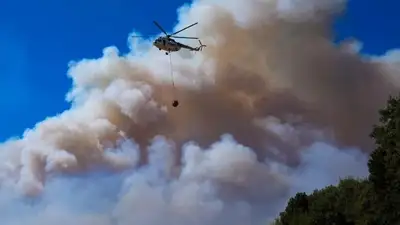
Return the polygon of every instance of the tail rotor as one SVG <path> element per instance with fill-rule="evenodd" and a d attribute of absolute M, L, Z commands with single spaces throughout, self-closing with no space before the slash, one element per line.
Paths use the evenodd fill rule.
<path fill-rule="evenodd" d="M 199 51 L 202 51 L 204 47 L 207 47 L 207 45 L 203 45 L 201 41 L 199 40 L 198 39 L 200 46 L 198 48 Z"/>

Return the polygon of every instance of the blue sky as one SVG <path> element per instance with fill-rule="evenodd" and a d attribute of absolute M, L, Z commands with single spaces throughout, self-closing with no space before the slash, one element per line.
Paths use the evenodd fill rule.
<path fill-rule="evenodd" d="M 167 30 L 171 30 L 176 22 L 176 9 L 187 1 L 181 0 L 160 0 L 144 1 L 120 0 L 47 0 L 36 1 L 24 0 L 5 0 L 0 2 L 0 106 L 0 139 L 4 140 L 12 136 L 19 135 L 27 128 L 33 127 L 35 123 L 47 117 L 61 112 L 70 106 L 65 102 L 65 95 L 71 86 L 71 82 L 66 75 L 68 61 L 101 56 L 103 48 L 110 45 L 115 45 L 123 51 L 127 50 L 126 43 L 127 35 L 134 29 L 146 34 L 156 34 L 160 31 L 151 23 L 154 19 L 160 21 Z M 350 36 L 355 37 L 364 43 L 364 52 L 380 54 L 388 49 L 400 46 L 400 31 L 398 24 L 400 17 L 395 10 L 400 3 L 396 4 L 394 0 L 383 1 L 373 0 L 350 0 L 348 9 L 345 15 L 339 19 L 335 27 L 337 38 L 341 39 Z"/>

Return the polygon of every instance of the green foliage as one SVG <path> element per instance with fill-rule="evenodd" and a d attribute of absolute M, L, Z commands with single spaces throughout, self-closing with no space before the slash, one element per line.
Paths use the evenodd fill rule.
<path fill-rule="evenodd" d="M 338 186 L 329 186 L 321 190 L 317 190 L 308 196 L 304 193 L 299 193 L 294 197 L 290 199 L 284 212 L 281 213 L 279 219 L 280 224 L 285 225 L 308 225 L 327 224 L 350 225 L 361 225 L 372 224 L 370 221 L 374 218 L 363 212 L 370 212 L 372 204 L 370 204 L 369 199 L 371 189 L 367 180 L 357 180 L 350 178 L 347 179 L 341 180 Z"/>
<path fill-rule="evenodd" d="M 357 180 L 350 178 L 342 180 L 341 181 L 338 186 L 329 186 L 323 189 L 314 191 L 311 195 L 307 195 L 304 193 L 299 193 L 290 199 L 284 212 L 281 213 L 277 224 L 286 225 L 313 225 L 326 224 L 349 225 L 361 225 L 372 224 L 373 217 L 370 216 L 373 214 L 366 214 L 363 212 L 371 212 L 373 204 L 370 203 L 371 189 L 368 181 L 364 180 Z"/>
<path fill-rule="evenodd" d="M 340 192 L 338 188 L 333 186 L 329 186 L 319 191 L 314 191 L 314 193 L 310 195 L 310 215 L 313 219 L 312 220 L 312 224 L 341 224 L 346 225 L 346 218 L 341 209 L 338 207 L 339 205 L 338 199 L 340 198 Z"/>
<path fill-rule="evenodd" d="M 342 210 L 343 213 L 349 221 L 353 221 L 353 224 L 362 225 L 375 224 L 375 202 L 374 193 L 371 185 L 368 180 L 358 180 L 349 178 L 347 179 L 341 180 L 338 186 L 338 190 L 340 190 L 340 195 L 338 199 L 338 208 Z"/>
<path fill-rule="evenodd" d="M 376 150 L 372 153 L 368 163 L 370 175 L 369 179 L 373 184 L 376 191 L 385 191 L 390 187 L 394 180 L 398 179 L 400 164 L 399 144 L 400 138 L 400 101 L 399 97 L 390 97 L 387 105 L 384 109 L 380 110 L 380 124 L 374 126 L 373 130 L 370 136 L 375 140 L 376 146 Z"/>
<path fill-rule="evenodd" d="M 400 214 L 400 96 L 396 97 L 390 97 L 385 108 L 379 111 L 380 115 L 380 124 L 374 126 L 373 130 L 370 136 L 375 140 L 376 147 L 375 151 L 371 154 L 368 164 L 370 174 L 369 179 L 376 194 L 377 200 L 381 216 L 380 224 L 393 224 L 399 222 Z"/>
<path fill-rule="evenodd" d="M 292 198 L 289 201 L 286 208 L 275 222 L 275 225 L 318 225 L 322 224 L 337 225 L 388 225 L 399 224 L 400 220 L 400 95 L 397 97 L 390 97 L 385 108 L 379 111 L 380 117 L 380 123 L 374 126 L 371 135 L 376 144 L 376 149 L 371 153 L 368 165 L 370 174 L 368 179 L 360 180 L 349 178 L 341 180 L 337 186 L 329 186 L 323 189 L 314 191 L 312 194 L 298 193 Z"/>
<path fill-rule="evenodd" d="M 290 199 L 287 206 L 285 212 L 280 213 L 280 217 L 279 224 L 283 225 L 296 224 L 310 224 L 308 213 L 309 209 L 309 202 L 308 197 L 306 193 L 297 193 L 295 196 Z"/>

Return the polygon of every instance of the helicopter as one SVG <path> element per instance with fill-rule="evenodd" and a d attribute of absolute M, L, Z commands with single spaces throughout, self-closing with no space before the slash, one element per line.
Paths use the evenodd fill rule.
<path fill-rule="evenodd" d="M 192 24 L 172 34 L 168 34 L 156 21 L 153 21 L 156 26 L 165 34 L 165 36 L 159 37 L 153 41 L 153 45 L 161 51 L 162 50 L 166 51 L 165 54 L 167 55 L 172 52 L 176 52 L 182 49 L 183 48 L 187 49 L 191 51 L 202 51 L 202 49 L 207 45 L 203 45 L 199 39 L 199 38 L 195 37 L 191 37 L 173 36 L 193 26 L 198 24 L 198 22 Z M 192 47 L 181 43 L 174 40 L 173 38 L 190 39 L 196 39 L 198 40 L 200 45 L 197 47 Z"/>

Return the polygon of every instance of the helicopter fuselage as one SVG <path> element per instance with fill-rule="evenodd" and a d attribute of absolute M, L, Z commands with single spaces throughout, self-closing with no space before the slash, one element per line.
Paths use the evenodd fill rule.
<path fill-rule="evenodd" d="M 158 37 L 153 43 L 153 45 L 159 49 L 159 50 L 163 50 L 169 52 L 175 52 L 180 50 L 181 48 L 181 46 L 174 40 L 170 38 L 164 37 Z"/>

